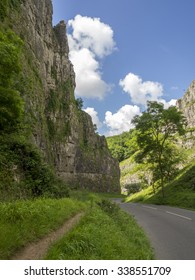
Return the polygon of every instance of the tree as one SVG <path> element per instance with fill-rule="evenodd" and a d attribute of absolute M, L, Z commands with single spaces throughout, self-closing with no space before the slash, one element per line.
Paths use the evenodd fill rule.
<path fill-rule="evenodd" d="M 17 125 L 20 123 L 23 113 L 24 102 L 20 96 L 19 92 L 15 90 L 14 85 L 14 81 L 19 73 L 20 71 L 20 55 L 21 51 L 22 43 L 21 39 L 11 31 L 3 32 L 0 31 L 0 58 L 1 56 L 0 63 L 0 132 L 11 132 L 17 129 Z"/>
<path fill-rule="evenodd" d="M 82 110 L 83 106 L 83 102 L 82 98 L 77 98 L 75 101 L 76 105 L 79 110 Z"/>
<path fill-rule="evenodd" d="M 136 141 L 136 131 L 133 129 L 128 132 L 124 132 L 120 135 L 110 136 L 112 137 L 107 137 L 107 143 L 113 157 L 115 158 L 120 162 L 128 158 L 134 154 L 137 150 L 138 149 Z"/>
<path fill-rule="evenodd" d="M 177 132 L 180 136 L 186 132 L 184 128 L 186 123 L 183 114 L 174 106 L 169 107 L 168 109 L 164 109 L 164 105 L 155 101 L 148 101 L 147 106 L 147 110 L 140 116 L 134 116 L 133 122 L 137 131 L 137 141 L 140 151 L 137 155 L 136 160 L 138 162 L 145 162 L 153 165 L 152 169 L 153 177 L 156 181 L 160 179 L 160 183 L 163 197 L 165 196 L 164 191 L 164 184 L 167 177 L 176 161 L 176 157 L 174 157 L 175 152 L 174 141 L 176 140 Z"/>

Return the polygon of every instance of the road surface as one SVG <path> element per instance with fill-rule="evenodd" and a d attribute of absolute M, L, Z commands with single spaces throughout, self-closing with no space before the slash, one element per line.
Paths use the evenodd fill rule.
<path fill-rule="evenodd" d="M 115 202 L 119 203 L 120 207 L 128 213 L 134 216 L 138 223 L 144 230 L 150 240 L 155 252 L 155 258 L 158 260 L 195 260 L 195 211 L 192 211 L 168 206 L 150 205 L 146 204 L 126 203 L 121 203 L 119 199 L 115 199 Z"/>

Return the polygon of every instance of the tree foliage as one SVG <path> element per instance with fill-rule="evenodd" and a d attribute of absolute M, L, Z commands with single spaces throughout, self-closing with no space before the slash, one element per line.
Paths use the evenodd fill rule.
<path fill-rule="evenodd" d="M 145 162 L 151 164 L 151 168 L 153 176 L 153 181 L 160 180 L 163 195 L 164 197 L 164 184 L 165 180 L 169 179 L 174 165 L 178 162 L 178 158 L 175 154 L 175 148 L 174 143 L 176 139 L 176 132 L 180 135 L 185 134 L 185 119 L 181 112 L 174 106 L 164 109 L 164 105 L 161 103 L 149 101 L 147 104 L 147 110 L 140 116 L 134 117 L 133 122 L 137 131 L 137 142 L 140 150 L 136 157 L 136 162 Z"/>
<path fill-rule="evenodd" d="M 83 106 L 83 102 L 82 98 L 77 98 L 75 101 L 76 105 L 79 110 L 82 110 Z"/>
<path fill-rule="evenodd" d="M 14 76 L 18 74 L 20 70 L 20 62 L 19 64 L 20 58 L 21 48 L 23 44 L 22 41 L 14 32 L 10 31 L 4 32 L 0 31 L 0 58 L 1 56 L 0 65 L 0 85 L 4 87 L 8 87 L 11 83 Z"/>
<path fill-rule="evenodd" d="M 23 112 L 23 102 L 18 92 L 13 90 L 0 87 L 0 131 L 6 132 L 10 132 L 17 129 L 17 127 L 20 122 L 22 118 Z"/>
<path fill-rule="evenodd" d="M 125 189 L 127 190 L 128 195 L 133 194 L 139 192 L 142 188 L 141 184 L 139 183 L 132 183 L 125 185 Z"/>
<path fill-rule="evenodd" d="M 131 132 L 125 132 L 120 135 L 109 137 L 107 137 L 107 143 L 113 157 L 117 159 L 120 162 L 128 158 L 132 155 L 138 150 L 138 146 L 136 140 L 136 131 L 134 130 L 129 131 Z"/>
<path fill-rule="evenodd" d="M 23 111 L 23 102 L 20 96 L 19 92 L 14 89 L 14 82 L 18 78 L 16 78 L 20 71 L 20 55 L 22 44 L 22 40 L 11 31 L 6 32 L 0 32 L 0 58 L 1 56 L 0 65 L 0 132 L 11 132 L 17 128 L 17 124 L 20 123 L 22 117 Z"/>

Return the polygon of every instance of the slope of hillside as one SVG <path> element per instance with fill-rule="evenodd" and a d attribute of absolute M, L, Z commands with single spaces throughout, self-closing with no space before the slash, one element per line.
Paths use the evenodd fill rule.
<path fill-rule="evenodd" d="M 179 175 L 171 182 L 165 186 L 165 198 L 162 197 L 161 189 L 157 188 L 155 194 L 151 186 L 141 191 L 131 195 L 124 200 L 127 202 L 139 202 L 153 204 L 168 205 L 175 206 L 188 209 L 195 209 L 195 162 L 193 162 L 180 171 Z"/>

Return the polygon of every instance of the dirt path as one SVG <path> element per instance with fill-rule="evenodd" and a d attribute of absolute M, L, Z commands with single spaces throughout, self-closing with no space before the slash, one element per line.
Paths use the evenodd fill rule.
<path fill-rule="evenodd" d="M 72 218 L 67 221 L 57 230 L 53 232 L 52 232 L 47 236 L 43 238 L 37 242 L 31 243 L 16 253 L 11 259 L 14 260 L 39 260 L 43 259 L 47 252 L 47 251 L 52 243 L 63 236 L 69 231 L 71 230 L 76 223 L 78 223 L 81 218 L 84 214 L 85 213 L 79 213 Z"/>

